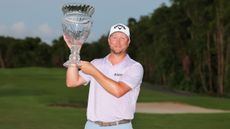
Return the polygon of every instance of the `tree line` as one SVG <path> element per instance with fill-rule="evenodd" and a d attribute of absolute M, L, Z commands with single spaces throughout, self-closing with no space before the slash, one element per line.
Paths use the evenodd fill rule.
<path fill-rule="evenodd" d="M 171 5 L 167 6 L 163 4 L 149 15 L 141 16 L 139 20 L 132 18 L 128 18 L 128 25 L 131 31 L 131 40 L 130 47 L 128 51 L 130 56 L 137 60 L 143 65 L 145 70 L 144 79 L 146 81 L 163 86 L 174 88 L 182 90 L 223 96 L 229 94 L 230 90 L 230 19 L 230 1 L 226 0 L 171 0 Z M 3 68 L 24 67 L 31 66 L 56 67 L 63 67 L 62 65 L 68 58 L 69 54 L 69 50 L 64 42 L 62 36 L 52 42 L 52 45 L 42 42 L 40 38 L 34 38 L 16 39 L 9 37 L 0 36 L 0 67 Z M 99 58 L 105 56 L 109 50 L 107 43 L 107 35 L 103 35 L 99 40 L 92 43 L 85 43 L 82 48 L 81 53 L 81 59 L 90 61 L 95 58 Z"/>

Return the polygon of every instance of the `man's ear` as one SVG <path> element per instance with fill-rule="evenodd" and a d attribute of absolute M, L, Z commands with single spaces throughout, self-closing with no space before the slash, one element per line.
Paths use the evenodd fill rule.
<path fill-rule="evenodd" d="M 110 44 L 110 37 L 108 37 L 107 42 L 108 40 L 108 44 Z"/>

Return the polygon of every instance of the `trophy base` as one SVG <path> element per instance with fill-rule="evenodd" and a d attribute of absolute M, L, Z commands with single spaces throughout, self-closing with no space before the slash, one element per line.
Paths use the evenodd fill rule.
<path fill-rule="evenodd" d="M 77 64 L 75 65 L 80 66 L 80 62 L 78 61 L 73 61 L 69 60 L 67 61 L 62 65 L 67 68 L 72 64 Z"/>

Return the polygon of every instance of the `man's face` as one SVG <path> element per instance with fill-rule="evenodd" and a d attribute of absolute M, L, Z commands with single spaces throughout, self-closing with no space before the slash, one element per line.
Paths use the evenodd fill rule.
<path fill-rule="evenodd" d="M 127 49 L 129 45 L 129 37 L 125 34 L 122 32 L 116 32 L 112 34 L 108 39 L 109 44 L 111 51 L 112 52 L 116 54 L 120 54 L 121 53 L 126 52 Z"/>

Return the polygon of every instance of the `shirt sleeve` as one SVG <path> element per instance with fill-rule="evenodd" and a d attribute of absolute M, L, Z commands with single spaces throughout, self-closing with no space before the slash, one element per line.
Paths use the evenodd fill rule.
<path fill-rule="evenodd" d="M 90 75 L 83 73 L 85 72 L 79 71 L 79 75 L 87 82 L 83 85 L 87 85 L 89 83 L 90 79 Z"/>
<path fill-rule="evenodd" d="M 138 63 L 136 63 L 134 64 L 126 70 L 122 77 L 121 76 L 120 82 L 124 82 L 125 83 L 132 88 L 132 89 L 137 87 L 141 85 L 143 77 L 143 75 L 144 71 L 142 65 Z"/>

